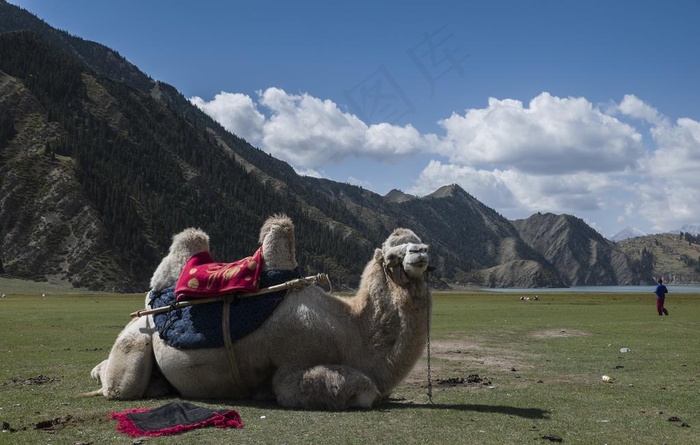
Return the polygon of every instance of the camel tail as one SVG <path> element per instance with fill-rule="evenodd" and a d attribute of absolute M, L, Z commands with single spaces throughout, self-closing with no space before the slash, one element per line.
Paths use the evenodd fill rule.
<path fill-rule="evenodd" d="M 102 390 L 103 389 L 98 389 L 90 392 L 82 393 L 76 395 L 77 398 L 83 398 L 94 397 L 103 395 Z"/>

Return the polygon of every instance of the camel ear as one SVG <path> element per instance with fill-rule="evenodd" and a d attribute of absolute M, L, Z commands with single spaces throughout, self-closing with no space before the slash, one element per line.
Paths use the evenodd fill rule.
<path fill-rule="evenodd" d="M 374 253 L 374 260 L 378 262 L 383 262 L 383 253 L 381 249 L 377 248 Z"/>

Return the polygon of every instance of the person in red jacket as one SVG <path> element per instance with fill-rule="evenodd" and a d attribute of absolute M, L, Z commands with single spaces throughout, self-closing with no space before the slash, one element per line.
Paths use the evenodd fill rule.
<path fill-rule="evenodd" d="M 657 311 L 659 316 L 664 315 L 669 315 L 667 309 L 665 309 L 664 304 L 665 300 L 665 296 L 668 292 L 668 290 L 664 284 L 662 278 L 658 278 L 658 284 L 653 292 L 656 294 L 656 301 Z"/>

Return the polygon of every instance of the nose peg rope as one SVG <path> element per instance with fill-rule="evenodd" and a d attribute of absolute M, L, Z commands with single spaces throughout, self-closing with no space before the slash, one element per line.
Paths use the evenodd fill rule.
<path fill-rule="evenodd" d="M 427 323 L 427 381 L 427 394 L 430 404 L 434 404 L 432 397 L 432 389 L 431 366 L 431 348 L 430 333 L 431 327 L 432 305 L 432 296 L 430 292 L 429 285 L 429 273 L 426 269 L 426 285 L 428 292 L 428 297 L 429 301 Z"/>

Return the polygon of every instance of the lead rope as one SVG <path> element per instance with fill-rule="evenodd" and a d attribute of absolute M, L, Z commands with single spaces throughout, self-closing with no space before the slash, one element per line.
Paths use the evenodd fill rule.
<path fill-rule="evenodd" d="M 233 347 L 233 341 L 231 337 L 231 330 L 230 317 L 232 300 L 236 300 L 236 294 L 224 297 L 222 311 L 222 331 L 225 348 L 233 385 L 239 393 L 245 397 L 251 396 L 250 395 L 247 389 L 248 388 L 243 385 Z"/>
<path fill-rule="evenodd" d="M 427 393 L 429 400 L 430 404 L 434 404 L 432 397 L 432 389 L 431 366 L 431 348 L 430 333 L 431 327 L 432 305 L 432 295 L 429 288 L 428 283 L 428 273 L 426 270 L 426 285 L 428 288 L 428 300 L 429 306 L 428 306 L 427 329 L 427 389 L 428 387 Z"/>
<path fill-rule="evenodd" d="M 434 404 L 432 397 L 432 390 L 431 367 L 431 360 L 430 337 L 430 317 L 428 317 L 428 321 L 427 323 L 428 327 L 427 350 L 427 369 L 428 389 L 427 393 L 430 404 Z"/>

